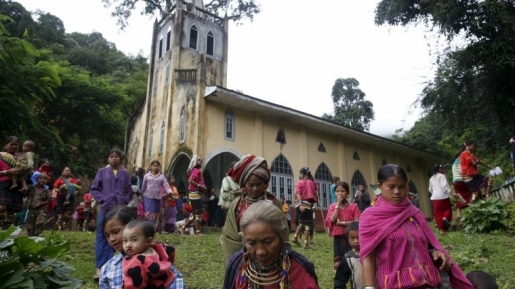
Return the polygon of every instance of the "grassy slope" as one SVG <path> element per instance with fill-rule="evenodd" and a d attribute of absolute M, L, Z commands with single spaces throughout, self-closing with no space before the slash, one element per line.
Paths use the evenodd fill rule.
<path fill-rule="evenodd" d="M 513 250 L 515 243 L 513 236 L 501 234 L 467 235 L 460 232 L 454 232 L 438 237 L 466 273 L 472 270 L 484 270 L 494 275 L 497 279 L 500 288 L 507 289 L 509 284 L 515 284 L 515 276 L 512 271 L 515 266 L 515 250 Z M 184 275 L 188 289 L 222 288 L 224 272 L 221 249 L 218 239 L 221 233 L 210 233 L 201 238 L 189 236 L 167 235 L 158 235 L 158 240 L 174 245 L 177 251 L 176 264 L 179 269 Z M 76 267 L 75 276 L 85 281 L 83 288 L 99 288 L 91 279 L 94 271 L 94 255 L 93 251 L 94 233 L 64 232 L 63 234 L 72 241 L 72 250 L 63 260 Z M 334 273 L 332 267 L 332 239 L 321 232 L 315 235 L 315 244 L 312 250 L 303 250 L 294 245 L 294 249 L 298 250 L 314 262 L 320 285 L 323 289 L 332 288 Z"/>

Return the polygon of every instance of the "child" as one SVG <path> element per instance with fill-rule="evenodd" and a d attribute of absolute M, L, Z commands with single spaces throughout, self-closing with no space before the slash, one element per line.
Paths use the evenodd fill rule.
<path fill-rule="evenodd" d="M 139 188 L 137 184 L 138 182 L 138 177 L 136 176 L 131 176 L 130 179 L 132 187 L 133 193 L 132 199 L 128 206 L 132 208 L 137 208 L 140 200 L 139 192 Z"/>
<path fill-rule="evenodd" d="M 92 203 L 94 199 L 93 198 L 92 194 L 88 192 L 84 195 L 83 199 L 84 203 L 84 221 L 82 229 L 84 231 L 89 231 L 89 226 L 91 222 L 94 218 L 93 219 Z M 94 228 L 94 223 L 93 226 Z"/>
<path fill-rule="evenodd" d="M 123 276 L 123 288 L 168 288 L 172 282 L 174 277 L 170 269 L 171 263 L 168 258 L 163 244 L 154 244 L 155 226 L 151 221 L 144 219 L 137 219 L 129 222 L 125 227 L 123 233 L 123 250 L 126 256 L 122 260 Z"/>
<path fill-rule="evenodd" d="M 37 181 L 37 185 L 30 187 L 27 193 L 26 200 L 24 207 L 29 210 L 26 227 L 29 236 L 38 236 L 42 231 L 47 219 L 46 214 L 46 206 L 48 202 L 51 198 L 51 192 L 44 186 L 47 182 L 48 178 L 46 174 L 39 174 Z"/>
<path fill-rule="evenodd" d="M 473 285 L 475 289 L 499 289 L 498 285 L 497 285 L 493 276 L 485 272 L 481 271 L 470 271 L 466 276 L 471 282 Z"/>
<path fill-rule="evenodd" d="M 345 254 L 345 258 L 349 269 L 348 275 L 350 276 L 351 284 L 350 289 L 357 289 L 364 288 L 364 285 L 362 275 L 362 266 L 359 257 L 360 246 L 359 241 L 359 222 L 352 222 L 347 226 L 346 231 L 348 237 L 349 243 L 352 249 Z"/>
<path fill-rule="evenodd" d="M 27 173 L 33 169 L 34 163 L 34 155 L 33 151 L 35 147 L 35 142 L 28 140 L 23 143 L 22 148 L 22 153 L 17 157 L 16 166 L 17 169 L 20 169 L 24 172 L 19 175 L 12 175 L 12 179 L 13 183 L 10 189 L 17 188 L 19 181 L 22 185 L 20 191 L 25 192 L 28 190 L 27 183 L 26 184 Z"/>
<path fill-rule="evenodd" d="M 289 207 L 291 206 L 291 202 L 290 200 L 286 200 L 285 203 L 287 207 L 288 205 L 288 211 L 286 215 L 286 219 L 288 226 L 289 232 L 291 232 L 291 213 Z M 284 211 L 284 206 L 283 209 Z"/>
<path fill-rule="evenodd" d="M 359 219 L 361 214 L 358 207 L 355 203 L 349 203 L 347 199 L 349 192 L 349 185 L 345 182 L 341 182 L 336 185 L 335 191 L 337 202 L 330 205 L 325 221 L 326 227 L 330 229 L 330 234 L 333 238 L 334 252 L 333 266 L 336 271 L 334 281 L 334 288 L 346 289 L 346 284 L 349 279 L 349 275 L 345 273 L 349 270 L 347 262 L 342 262 L 345 254 L 351 249 L 346 239 L 346 227 Z"/>
<path fill-rule="evenodd" d="M 175 230 L 175 226 L 177 219 L 177 201 L 179 198 L 179 194 L 177 189 L 175 186 L 175 179 L 174 175 L 168 175 L 167 179 L 172 193 L 167 195 L 165 201 L 166 201 L 165 212 L 164 232 L 169 233 L 173 233 Z"/>
<path fill-rule="evenodd" d="M 84 228 L 85 221 L 84 210 L 84 202 L 80 202 L 80 204 L 76 207 L 74 215 L 74 218 L 76 222 L 76 229 L 80 231 L 80 230 Z"/>

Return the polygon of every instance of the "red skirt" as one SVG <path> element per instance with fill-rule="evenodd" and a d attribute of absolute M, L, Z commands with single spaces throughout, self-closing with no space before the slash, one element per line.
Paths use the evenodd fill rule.
<path fill-rule="evenodd" d="M 450 223 L 452 220 L 452 206 L 451 202 L 449 198 L 446 199 L 436 200 L 431 201 L 433 202 L 433 214 L 438 227 L 442 231 L 446 229 L 443 222 L 443 218 L 447 219 Z"/>
<path fill-rule="evenodd" d="M 458 209 L 462 209 L 467 208 L 472 198 L 472 194 L 469 188 L 465 182 L 461 181 L 457 182 L 453 182 L 453 186 L 455 190 L 455 192 L 459 194 L 464 198 L 467 203 L 465 204 L 460 203 L 462 202 L 456 202 L 456 206 Z"/>

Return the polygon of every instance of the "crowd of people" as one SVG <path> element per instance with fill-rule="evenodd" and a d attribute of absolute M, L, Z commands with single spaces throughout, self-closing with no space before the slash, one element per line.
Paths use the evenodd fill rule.
<path fill-rule="evenodd" d="M 7 137 L 0 154 L 0 218 L 3 228 L 15 222 L 15 213 L 26 209 L 26 228 L 29 235 L 38 236 L 49 221 L 49 210 L 55 212 L 55 229 L 63 229 L 70 220 L 82 218 L 79 228 L 87 231 L 92 224 L 96 229 L 94 279 L 98 281 L 100 288 L 185 288 L 183 274 L 174 266 L 175 250 L 172 246 L 154 241 L 156 233 L 185 233 L 191 229 L 194 235 L 202 237 L 202 226 L 207 210 L 203 197 L 215 194 L 213 189 L 208 189 L 202 177 L 202 159 L 194 155 L 188 168 L 188 195 L 178 192 L 173 175 L 163 176 L 160 161 L 152 160 L 150 170 L 139 169 L 132 177 L 122 165 L 123 153 L 115 149 L 109 151 L 107 157 L 108 165 L 98 170 L 86 194 L 80 198 L 81 180 L 73 176 L 69 167 L 64 168 L 60 177 L 53 181 L 49 160 L 43 159 L 35 168 L 33 152 L 35 145 L 34 141 L 24 141 L 22 148 L 24 153 L 18 153 L 19 143 L 17 137 Z M 388 163 L 380 168 L 377 175 L 378 183 L 375 198 L 371 197 L 363 183 L 354 194 L 347 183 L 336 176 L 330 189 L 331 202 L 324 223 L 333 241 L 334 288 L 372 289 L 379 288 L 437 288 L 442 289 L 497 288 L 491 276 L 484 272 L 471 272 L 466 276 L 439 242 L 422 213 L 410 200 L 407 175 L 401 167 Z M 292 243 L 309 250 L 314 230 L 313 209 L 318 200 L 318 189 L 309 167 L 302 167 L 295 191 L 295 215 L 297 225 L 290 241 L 291 221 L 290 200 L 278 199 L 267 190 L 271 175 L 267 162 L 263 157 L 247 155 L 231 165 L 215 199 L 207 198 L 221 208 L 220 213 L 225 219 L 220 240 L 226 269 L 223 288 L 229 289 L 238 288 L 320 288 L 313 263 L 292 247 Z M 488 197 L 491 181 L 477 172 L 477 164 L 488 166 L 474 155 L 475 147 L 474 142 L 466 142 L 464 148 L 456 158 L 459 169 L 452 179 L 455 192 L 451 191 L 443 173 L 443 166 L 435 166 L 430 182 L 435 220 L 440 232 L 446 231 L 453 218 L 449 211 L 450 195 L 460 200 L 462 210 L 467 204 L 483 197 L 480 189 L 485 188 Z"/>

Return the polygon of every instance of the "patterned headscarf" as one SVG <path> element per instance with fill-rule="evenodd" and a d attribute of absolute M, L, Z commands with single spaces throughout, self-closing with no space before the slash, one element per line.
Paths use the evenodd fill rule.
<path fill-rule="evenodd" d="M 270 179 L 270 171 L 267 164 L 266 160 L 264 158 L 249 154 L 243 157 L 228 171 L 227 175 L 231 177 L 240 187 L 244 187 L 251 175 L 255 175 L 261 179 L 266 183 L 268 183 Z"/>
<path fill-rule="evenodd" d="M 198 164 L 199 161 L 203 161 L 202 160 L 199 156 L 195 155 L 194 155 L 191 160 L 187 170 L 187 175 L 189 176 L 194 167 Z"/>

